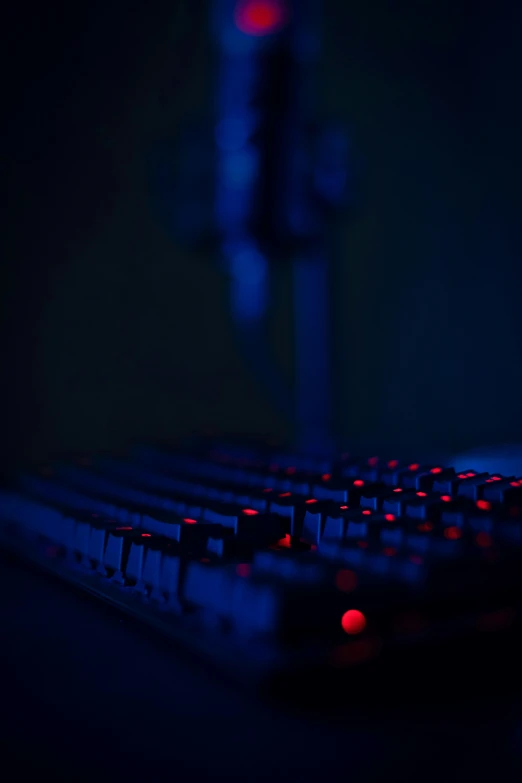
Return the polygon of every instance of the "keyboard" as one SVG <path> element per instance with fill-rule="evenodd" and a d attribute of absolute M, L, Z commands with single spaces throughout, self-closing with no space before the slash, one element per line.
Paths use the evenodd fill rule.
<path fill-rule="evenodd" d="M 491 663 L 492 652 L 513 650 L 520 631 L 522 587 L 522 478 L 437 465 L 344 454 L 330 460 L 276 453 L 265 447 L 241 447 L 211 442 L 182 450 L 142 445 L 119 455 L 95 454 L 49 464 L 17 476 L 0 494 L 0 543 L 7 549 L 133 617 L 181 649 L 243 685 L 293 696 L 311 691 L 312 681 L 318 691 L 357 693 L 378 681 L 403 687 L 421 663 L 443 678 L 461 662 L 482 653 Z"/>

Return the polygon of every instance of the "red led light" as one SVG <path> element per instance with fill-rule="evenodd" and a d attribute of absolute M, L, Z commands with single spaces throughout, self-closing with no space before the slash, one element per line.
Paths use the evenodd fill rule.
<path fill-rule="evenodd" d="M 421 532 L 428 532 L 432 530 L 434 526 L 432 522 L 426 521 L 428 522 L 421 523 L 417 525 L 417 529 Z"/>
<path fill-rule="evenodd" d="M 365 628 L 367 624 L 364 614 L 358 610 L 352 609 L 344 613 L 341 620 L 341 624 L 343 629 L 347 634 L 356 635 L 362 632 Z"/>
<path fill-rule="evenodd" d="M 318 500 L 314 498 L 310 498 L 305 501 L 306 504 L 313 504 L 318 502 Z"/>
<path fill-rule="evenodd" d="M 492 506 L 493 505 L 489 502 L 484 500 L 478 500 L 476 503 L 477 508 L 478 508 L 482 510 L 491 510 Z"/>
<path fill-rule="evenodd" d="M 323 481 L 327 481 L 331 480 L 332 476 L 331 474 L 325 473 L 324 475 L 323 473 L 322 477 L 321 477 Z"/>
<path fill-rule="evenodd" d="M 444 530 L 444 535 L 447 539 L 452 540 L 456 540 L 462 538 L 462 532 L 460 528 L 455 526 L 451 526 Z"/>
<path fill-rule="evenodd" d="M 353 482 L 354 487 L 355 486 L 360 487 L 364 486 L 365 481 L 358 479 Z"/>
<path fill-rule="evenodd" d="M 385 547 L 382 551 L 385 556 L 390 557 L 395 556 L 397 553 L 397 548 L 393 547 Z"/>
<path fill-rule="evenodd" d="M 364 549 L 368 548 L 368 542 L 363 540 L 361 540 L 357 542 L 358 547 L 362 549 Z"/>
<path fill-rule="evenodd" d="M 466 477 L 470 478 L 475 476 L 477 474 L 473 471 L 471 471 L 466 474 Z"/>
<path fill-rule="evenodd" d="M 486 532 L 481 532 L 477 534 L 477 535 L 475 540 L 478 546 L 482 548 L 488 548 L 492 546 L 493 542 L 491 535 Z"/>
<path fill-rule="evenodd" d="M 422 497 L 427 497 L 427 493 L 422 491 L 418 491 L 416 494 L 417 496 Z"/>
<path fill-rule="evenodd" d="M 362 514 L 368 516 L 366 515 L 371 515 L 371 510 L 366 509 L 362 511 Z"/>
<path fill-rule="evenodd" d="M 239 577 L 246 578 L 250 575 L 251 571 L 251 566 L 248 564 L 238 564 L 236 567 L 236 573 Z"/>
<path fill-rule="evenodd" d="M 297 468 L 293 466 L 291 466 L 287 468 L 285 472 L 289 475 L 292 475 L 296 473 L 297 472 Z"/>
<path fill-rule="evenodd" d="M 390 460 L 387 464 L 390 469 L 393 469 L 397 467 L 399 463 L 398 460 Z"/>
<path fill-rule="evenodd" d="M 190 518 L 184 518 L 183 521 L 187 524 L 197 524 L 197 520 Z"/>
<path fill-rule="evenodd" d="M 442 501 L 445 502 L 451 502 L 452 499 L 450 495 L 442 495 L 441 498 Z"/>
<path fill-rule="evenodd" d="M 271 488 L 267 488 L 263 489 L 263 493 L 269 493 L 273 491 L 273 488 L 269 487 Z"/>
<path fill-rule="evenodd" d="M 280 493 L 278 496 L 282 498 L 285 497 L 289 497 L 293 494 L 290 492 L 283 492 L 285 493 Z"/>
<path fill-rule="evenodd" d="M 143 533 L 142 532 L 141 537 L 151 537 L 151 534 L 147 533 Z"/>
<path fill-rule="evenodd" d="M 491 477 L 492 479 L 492 481 L 501 481 L 502 479 L 502 477 L 500 476 L 496 476 L 496 475 Z"/>
<path fill-rule="evenodd" d="M 134 529 L 130 526 L 124 526 L 120 527 L 114 528 L 119 531 L 124 530 L 122 531 L 131 530 Z"/>
<path fill-rule="evenodd" d="M 521 485 L 521 482 L 517 481 L 512 481 L 511 483 L 510 481 L 510 486 L 515 487 L 517 487 Z"/>
<path fill-rule="evenodd" d="M 461 473 L 460 475 L 459 473 L 457 477 L 460 479 L 464 479 L 467 478 L 467 474 Z"/>
<path fill-rule="evenodd" d="M 242 513 L 249 516 L 258 515 L 259 512 L 257 510 L 249 508 L 245 508 L 247 509 L 242 509 Z"/>
<path fill-rule="evenodd" d="M 421 555 L 411 555 L 409 559 L 411 563 L 412 563 L 416 565 L 422 565 L 424 561 Z"/>
<path fill-rule="evenodd" d="M 347 510 L 349 507 L 346 505 L 342 505 L 341 507 L 340 505 L 340 510 Z"/>
<path fill-rule="evenodd" d="M 352 592 L 357 586 L 358 582 L 358 578 L 355 572 L 347 569 L 342 569 L 336 572 L 335 581 L 336 587 L 343 592 Z"/>
<path fill-rule="evenodd" d="M 401 488 L 397 488 L 392 491 L 396 493 L 400 493 L 404 490 Z"/>
<path fill-rule="evenodd" d="M 378 464 L 379 460 L 379 458 L 375 456 L 368 459 L 368 465 L 372 467 L 374 467 Z"/>
<path fill-rule="evenodd" d="M 396 520 L 396 516 L 393 514 L 386 514 L 385 517 L 386 521 L 391 522 L 395 521 Z"/>
<path fill-rule="evenodd" d="M 440 467 L 433 467 L 430 472 L 433 474 L 437 474 L 441 473 L 443 469 Z"/>
<path fill-rule="evenodd" d="M 276 0 L 244 0 L 237 4 L 235 14 L 235 22 L 237 27 L 243 32 L 249 35 L 256 36 L 263 36 L 277 31 L 285 23 L 285 16 L 284 9 L 280 1 Z"/>
<path fill-rule="evenodd" d="M 415 463 L 413 463 L 409 465 L 409 470 L 411 471 L 415 471 L 419 469 L 420 465 L 421 464 Z"/>

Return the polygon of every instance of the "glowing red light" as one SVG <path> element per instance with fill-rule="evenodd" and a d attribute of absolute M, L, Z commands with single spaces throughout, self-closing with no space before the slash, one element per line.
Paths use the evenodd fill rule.
<path fill-rule="evenodd" d="M 281 493 L 277 496 L 284 498 L 282 497 L 289 497 L 293 494 L 290 492 L 283 492 L 285 493 Z"/>
<path fill-rule="evenodd" d="M 183 521 L 187 524 L 197 524 L 197 520 L 190 518 L 184 518 Z"/>
<path fill-rule="evenodd" d="M 437 474 L 441 473 L 443 469 L 440 467 L 433 467 L 430 472 L 433 474 Z"/>
<path fill-rule="evenodd" d="M 482 510 L 491 510 L 492 506 L 493 505 L 489 502 L 484 500 L 478 500 L 476 503 L 477 508 L 478 508 Z"/>
<path fill-rule="evenodd" d="M 362 549 L 364 549 L 368 548 L 368 542 L 363 540 L 361 540 L 357 542 L 358 547 Z"/>
<path fill-rule="evenodd" d="M 312 552 L 313 551 L 317 551 L 318 547 L 316 546 L 318 545 L 312 544 L 310 548 Z"/>
<path fill-rule="evenodd" d="M 335 581 L 336 587 L 343 592 L 352 592 L 357 586 L 358 582 L 358 578 L 355 572 L 347 569 L 342 569 L 336 572 Z"/>
<path fill-rule="evenodd" d="M 467 478 L 467 474 L 461 473 L 460 475 L 459 473 L 457 477 L 460 479 L 464 479 Z"/>
<path fill-rule="evenodd" d="M 251 571 L 251 566 L 248 564 L 238 564 L 236 567 L 236 573 L 239 577 L 246 578 L 250 575 Z"/>
<path fill-rule="evenodd" d="M 368 516 L 366 515 L 371 515 L 371 510 L 366 509 L 362 511 L 362 514 Z"/>
<path fill-rule="evenodd" d="M 368 465 L 372 467 L 374 467 L 378 464 L 379 460 L 379 458 L 374 456 L 368 459 Z"/>
<path fill-rule="evenodd" d="M 421 532 L 428 532 L 432 530 L 434 526 L 432 522 L 426 521 L 428 522 L 421 523 L 417 525 L 417 529 Z"/>
<path fill-rule="evenodd" d="M 521 486 L 519 481 L 512 481 L 511 483 L 510 481 L 510 486 L 515 487 Z"/>
<path fill-rule="evenodd" d="M 287 533 L 285 536 L 277 541 L 277 545 L 281 547 L 290 548 L 291 546 L 291 536 Z"/>
<path fill-rule="evenodd" d="M 456 540 L 462 538 L 462 532 L 460 528 L 455 526 L 445 528 L 444 535 L 447 539 L 452 540 Z"/>
<path fill-rule="evenodd" d="M 306 504 L 313 504 L 318 502 L 318 500 L 314 498 L 310 498 L 305 501 Z"/>
<path fill-rule="evenodd" d="M 242 513 L 249 516 L 258 515 L 259 512 L 257 510 L 249 508 L 247 508 L 242 510 Z"/>
<path fill-rule="evenodd" d="M 397 488 L 392 491 L 395 493 L 400 493 L 404 490 L 401 488 Z"/>
<path fill-rule="evenodd" d="M 468 478 L 474 477 L 477 474 L 473 471 L 471 471 L 467 473 L 466 476 Z"/>
<path fill-rule="evenodd" d="M 441 498 L 442 501 L 445 502 L 451 502 L 452 499 L 450 495 L 442 495 Z"/>
<path fill-rule="evenodd" d="M 147 533 L 143 533 L 142 532 L 141 537 L 151 537 L 151 534 Z"/>
<path fill-rule="evenodd" d="M 285 472 L 289 475 L 292 475 L 296 473 L 297 472 L 297 468 L 293 466 L 291 466 L 287 468 Z"/>
<path fill-rule="evenodd" d="M 331 474 L 325 473 L 324 475 L 323 473 L 322 477 L 321 477 L 323 481 L 327 481 L 331 480 L 332 476 Z"/>
<path fill-rule="evenodd" d="M 265 493 L 269 493 L 273 491 L 273 488 L 269 487 L 271 488 L 267 488 L 263 489 L 264 494 Z"/>
<path fill-rule="evenodd" d="M 385 547 L 382 551 L 385 556 L 390 557 L 395 556 L 397 553 L 397 548 L 393 547 Z"/>
<path fill-rule="evenodd" d="M 236 8 L 235 17 L 235 21 L 238 28 L 243 32 L 249 35 L 258 36 L 266 35 L 276 31 L 284 24 L 285 20 L 284 10 L 280 2 L 276 0 L 243 0 L 243 2 L 239 2 Z"/>
<path fill-rule="evenodd" d="M 121 527 L 114 528 L 119 531 L 122 530 L 127 531 L 125 530 L 130 530 L 134 529 L 130 526 L 121 526 Z"/>
<path fill-rule="evenodd" d="M 422 497 L 427 497 L 427 493 L 422 491 L 418 491 L 416 494 L 417 496 Z"/>
<path fill-rule="evenodd" d="M 496 476 L 492 476 L 492 480 L 495 481 L 501 481 L 502 479 L 502 477 L 498 476 L 494 475 Z"/>
<path fill-rule="evenodd" d="M 491 535 L 486 532 L 481 532 L 477 534 L 476 539 L 475 539 L 478 546 L 482 548 L 488 548 L 492 546 L 493 542 Z"/>
<path fill-rule="evenodd" d="M 341 624 L 343 629 L 347 634 L 356 635 L 362 632 L 365 628 L 367 624 L 364 614 L 358 610 L 352 609 L 344 613 L 341 620 Z"/>
<path fill-rule="evenodd" d="M 386 514 L 385 517 L 386 521 L 391 522 L 395 521 L 396 520 L 396 516 L 393 514 Z"/>
<path fill-rule="evenodd" d="M 340 510 L 347 510 L 349 507 L 346 505 L 342 505 L 341 507 L 340 505 Z"/>
<path fill-rule="evenodd" d="M 409 465 L 409 470 L 411 471 L 415 471 L 419 469 L 420 465 L 421 464 L 415 463 L 413 463 Z"/>
<path fill-rule="evenodd" d="M 358 479 L 353 482 L 354 487 L 355 486 L 360 487 L 364 486 L 365 481 Z"/>
<path fill-rule="evenodd" d="M 411 555 L 409 559 L 411 563 L 412 563 L 416 565 L 422 565 L 424 561 L 421 555 Z"/>
<path fill-rule="evenodd" d="M 398 460 L 390 460 L 387 464 L 390 469 L 393 469 L 397 467 L 399 463 Z"/>

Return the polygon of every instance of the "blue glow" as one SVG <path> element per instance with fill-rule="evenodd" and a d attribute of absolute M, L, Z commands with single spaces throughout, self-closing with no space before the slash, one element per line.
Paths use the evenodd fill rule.
<path fill-rule="evenodd" d="M 236 152 L 245 146 L 254 123 L 254 120 L 245 113 L 244 115 L 225 118 L 219 122 L 216 128 L 216 141 L 219 148 L 225 152 Z"/>
<path fill-rule="evenodd" d="M 267 288 L 268 272 L 268 263 L 266 258 L 251 240 L 228 241 L 223 248 L 231 277 L 232 305 L 235 316 L 242 321 L 254 321 L 259 319 L 265 311 L 267 303 L 268 292 Z"/>

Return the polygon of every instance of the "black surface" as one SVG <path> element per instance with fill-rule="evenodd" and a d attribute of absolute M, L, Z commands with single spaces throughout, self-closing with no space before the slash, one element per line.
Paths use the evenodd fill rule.
<path fill-rule="evenodd" d="M 16 763 L 19 773 L 27 769 L 67 776 L 95 775 L 97 779 L 142 779 L 151 773 L 179 780 L 227 779 L 232 780 L 335 780 L 341 776 L 351 781 L 388 780 L 496 779 L 519 780 L 522 769 L 522 710 L 517 700 L 490 703 L 396 706 L 365 709 L 348 707 L 334 713 L 298 711 L 254 701 L 196 667 L 118 613 L 74 592 L 69 592 L 53 580 L 3 556 L 0 561 L 2 712 L 5 720 L 2 735 L 4 764 Z M 484 678 L 495 677 L 495 671 L 484 671 Z"/>

